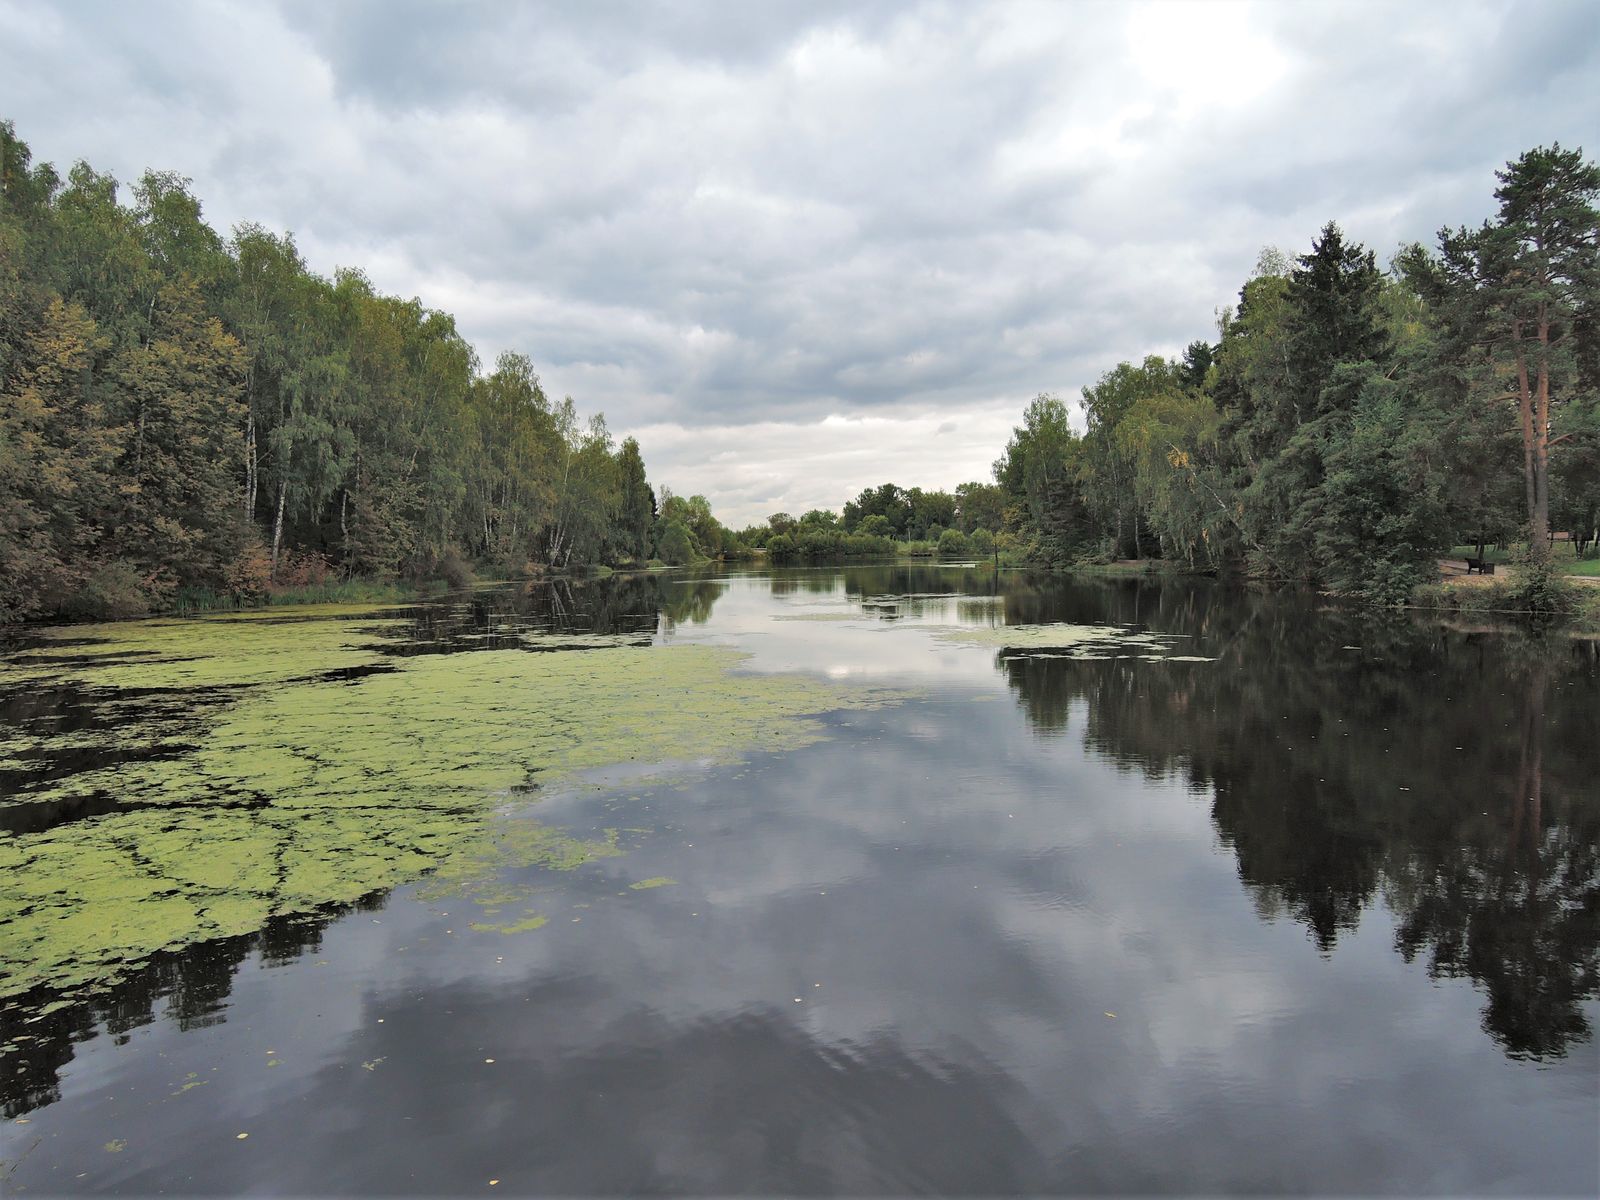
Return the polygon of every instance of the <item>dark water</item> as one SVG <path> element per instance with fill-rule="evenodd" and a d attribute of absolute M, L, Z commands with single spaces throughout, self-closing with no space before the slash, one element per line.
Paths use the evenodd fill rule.
<path fill-rule="evenodd" d="M 628 854 L 566 873 L 531 871 L 553 920 L 531 935 L 470 934 L 448 904 L 420 902 L 410 889 L 165 958 L 105 996 L 27 1021 L 25 1048 L 0 1060 L 5 1193 L 884 1193 L 1221 1192 L 1596 1194 L 1600 1181 L 1600 653 L 1595 642 L 1411 619 L 1390 622 L 1205 585 L 1061 582 L 972 571 L 878 567 L 501 592 L 420 610 L 407 652 L 474 649 L 519 624 L 739 646 L 754 668 L 912 685 L 916 697 L 892 708 L 835 713 L 827 741 L 644 789 L 572 790 L 543 799 L 533 815 L 580 835 L 624 825 Z M 1189 636 L 1201 663 L 1047 658 L 935 642 L 907 624 L 1126 623 Z M 863 624 L 771 620 L 850 604 Z M 677 884 L 637 893 L 623 882 L 653 875 Z"/>

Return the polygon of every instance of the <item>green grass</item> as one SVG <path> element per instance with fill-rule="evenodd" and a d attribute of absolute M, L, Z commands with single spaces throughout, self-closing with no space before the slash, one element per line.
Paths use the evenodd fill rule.
<path fill-rule="evenodd" d="M 1482 582 L 1448 579 L 1418 586 L 1411 594 L 1410 606 L 1419 609 L 1464 612 L 1526 613 L 1530 611 L 1513 577 L 1498 575 Z M 1600 630 L 1600 589 L 1584 586 L 1566 585 L 1559 602 L 1561 611 L 1555 614 L 1565 623 L 1580 630 Z"/>
<path fill-rule="evenodd" d="M 169 612 L 178 615 L 233 611 L 283 605 L 408 602 L 422 595 L 436 594 L 448 588 L 443 581 L 430 581 L 419 584 L 395 581 L 367 580 L 351 580 L 277 589 L 254 601 L 199 588 L 185 589 L 175 596 Z"/>
<path fill-rule="evenodd" d="M 1553 548 L 1553 559 L 1558 569 L 1565 575 L 1594 577 L 1600 575 L 1600 559 L 1591 549 L 1590 556 L 1580 560 L 1575 557 L 1575 546 L 1569 542 L 1557 542 Z M 1497 564 L 1504 564 L 1514 561 L 1518 546 L 1503 544 L 1485 548 L 1484 557 L 1487 561 Z M 1445 557 L 1457 559 L 1477 556 L 1476 544 L 1452 547 Z"/>

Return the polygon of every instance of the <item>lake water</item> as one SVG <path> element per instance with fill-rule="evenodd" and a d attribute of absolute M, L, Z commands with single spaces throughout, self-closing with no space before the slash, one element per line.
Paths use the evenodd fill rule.
<path fill-rule="evenodd" d="M 809 1193 L 1600 1193 L 1600 642 L 1428 617 L 1385 619 L 1203 583 L 1069 580 L 957 567 L 862 566 L 485 588 L 408 609 L 190 623 L 211 647 L 191 665 L 184 622 L 26 634 L 0 660 L 0 846 L 17 865 L 0 889 L 0 938 L 15 978 L 0 987 L 0 1193 Z M 485 838 L 539 830 L 539 851 L 434 870 L 468 853 L 429 823 L 390 855 L 361 840 L 364 815 L 402 787 L 390 748 L 340 766 L 381 722 L 385 747 L 407 745 L 405 802 L 432 814 L 430 788 L 452 789 L 455 822 L 480 776 L 536 738 L 549 769 L 483 800 Z M 208 806 L 220 766 L 203 756 L 333 718 L 329 748 L 298 745 L 302 775 L 242 769 L 225 814 Z M 222 820 L 231 832 L 220 875 L 250 871 L 255 824 L 273 822 L 278 875 L 229 897 L 229 879 L 200 878 Z M 619 688 L 601 673 L 672 661 L 655 702 L 618 727 Z M 179 863 L 106 832 L 169 815 L 188 831 Z M 134 863 L 41 884 L 48 848 L 74 871 L 115 844 Z M 518 708 L 503 699 L 513 683 L 566 708 Z M 359 794 L 355 820 L 320 824 L 322 807 Z M 294 837 L 323 839 L 286 884 Z M 321 649 L 332 618 L 367 640 Z M 151 913 L 181 898 L 191 905 L 154 935 Z M 812 697 L 792 713 L 770 682 Z"/>

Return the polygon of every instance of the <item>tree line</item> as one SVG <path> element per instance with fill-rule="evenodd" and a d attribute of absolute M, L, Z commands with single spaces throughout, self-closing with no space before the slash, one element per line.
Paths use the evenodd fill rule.
<path fill-rule="evenodd" d="M 448 313 L 378 291 L 358 269 L 323 277 L 310 270 L 292 238 L 246 222 L 224 237 L 208 225 L 186 178 L 146 171 L 123 203 L 116 180 L 80 162 L 63 178 L 50 164 L 36 164 L 10 122 L 0 122 L 0 621 L 52 615 L 127 615 L 166 608 L 198 596 L 243 600 L 323 579 L 465 578 L 469 563 L 498 574 L 663 558 L 681 562 L 740 550 L 701 497 L 656 496 L 635 440 L 615 444 L 601 415 L 582 420 L 571 398 L 551 400 L 526 355 L 506 352 L 486 371 Z"/>
<path fill-rule="evenodd" d="M 1081 432 L 1064 400 L 1048 394 L 1033 399 L 994 468 L 994 484 L 971 482 L 946 493 L 884 485 L 864 490 L 843 512 L 775 517 L 745 537 L 775 547 L 774 557 L 817 557 L 831 523 L 844 537 L 930 538 L 955 554 L 999 548 L 1014 557 L 1055 567 L 1096 559 L 1165 558 L 1198 570 L 1240 571 L 1394 604 L 1436 572 L 1435 558 L 1458 543 L 1525 541 L 1534 588 L 1547 578 L 1551 527 L 1572 532 L 1583 554 L 1600 521 L 1600 167 L 1554 145 L 1529 151 L 1497 173 L 1497 213 L 1478 228 L 1442 229 L 1436 247 L 1405 246 L 1386 270 L 1331 222 L 1296 259 L 1265 250 L 1234 305 L 1220 313 L 1215 338 L 1194 340 L 1179 357 L 1120 363 L 1083 391 Z"/>

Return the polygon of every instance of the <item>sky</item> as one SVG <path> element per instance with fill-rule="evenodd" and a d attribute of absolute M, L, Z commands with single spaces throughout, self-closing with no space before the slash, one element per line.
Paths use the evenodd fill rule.
<path fill-rule="evenodd" d="M 613 433 L 638 437 L 653 483 L 705 496 L 731 526 L 842 502 L 883 481 L 933 489 L 985 478 L 1029 399 L 1044 391 L 1072 399 L 1113 365 L 1208 338 L 1267 244 L 1299 254 L 1330 218 L 1386 261 L 1400 245 L 1492 214 L 1493 172 L 1527 148 L 1553 142 L 1600 151 L 1600 5 L 1587 0 L 1528 3 L 860 3 L 451 4 L 390 0 L 224 3 L 0 3 L 0 109 L 42 162 L 86 161 L 128 183 L 149 167 L 187 175 L 217 229 L 248 220 L 292 232 L 313 270 L 360 266 L 379 288 L 451 312 L 487 367 L 506 349 L 530 354 L 548 393 L 605 413 Z"/>

